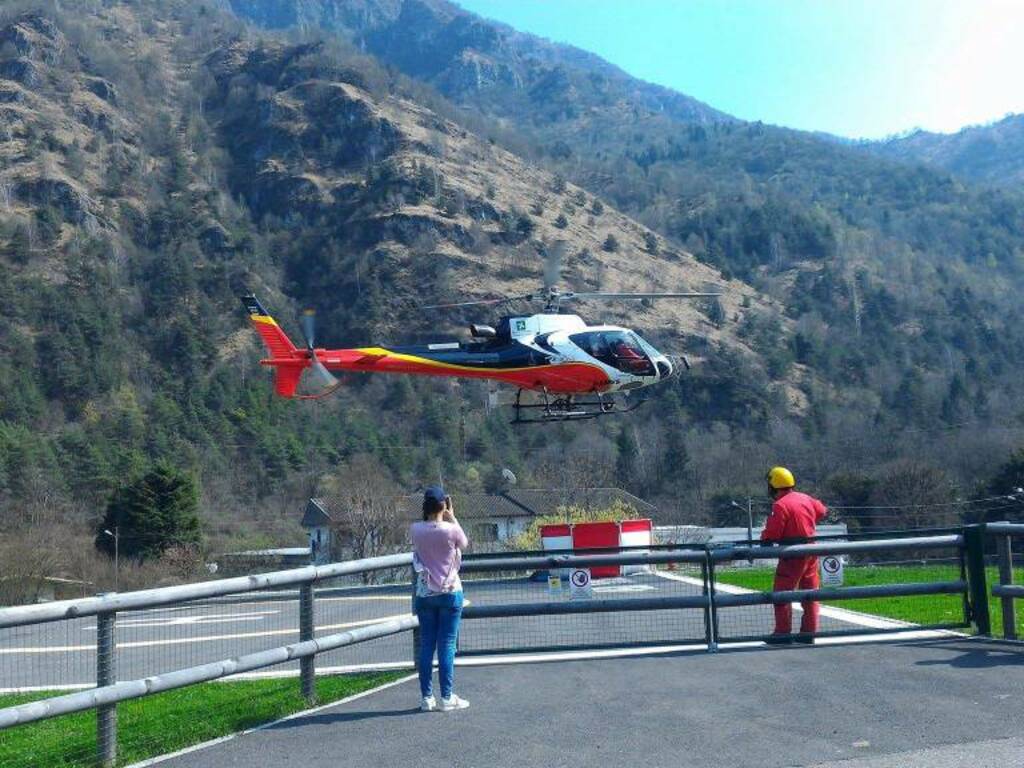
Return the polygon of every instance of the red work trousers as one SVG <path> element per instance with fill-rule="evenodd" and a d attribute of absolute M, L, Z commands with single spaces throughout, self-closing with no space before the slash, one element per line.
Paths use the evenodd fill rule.
<path fill-rule="evenodd" d="M 801 589 L 819 589 L 818 558 L 811 557 L 784 558 L 779 560 L 775 576 L 773 590 L 778 591 Z M 800 633 L 816 633 L 818 628 L 819 606 L 817 602 L 810 601 L 801 603 L 803 610 Z M 790 603 L 775 604 L 775 634 L 790 634 L 792 630 L 792 607 Z"/>

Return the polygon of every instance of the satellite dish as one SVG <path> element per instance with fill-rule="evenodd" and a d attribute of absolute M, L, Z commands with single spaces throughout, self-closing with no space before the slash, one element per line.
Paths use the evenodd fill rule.
<path fill-rule="evenodd" d="M 517 482 L 517 477 L 511 470 L 507 468 L 503 468 L 501 474 L 503 479 L 510 485 L 515 485 Z"/>

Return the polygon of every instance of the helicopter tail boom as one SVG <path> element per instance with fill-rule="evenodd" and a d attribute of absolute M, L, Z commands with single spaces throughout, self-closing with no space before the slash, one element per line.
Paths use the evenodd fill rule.
<path fill-rule="evenodd" d="M 271 357 L 260 362 L 264 365 L 273 367 L 275 372 L 275 390 L 278 395 L 288 398 L 294 397 L 303 372 L 311 363 L 305 351 L 295 346 L 273 318 L 269 315 L 255 296 L 250 294 L 241 298 L 249 314 L 250 322 L 259 335 Z"/>

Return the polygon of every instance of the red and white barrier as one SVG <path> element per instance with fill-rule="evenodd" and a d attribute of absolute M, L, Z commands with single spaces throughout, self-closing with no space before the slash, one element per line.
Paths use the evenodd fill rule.
<path fill-rule="evenodd" d="M 625 547 L 642 547 L 651 545 L 653 528 L 651 519 L 592 522 L 568 524 L 547 525 L 541 527 L 542 546 L 545 551 L 562 550 L 574 550 Z M 592 578 L 604 578 L 645 571 L 646 567 L 642 565 L 632 565 L 620 566 L 597 566 L 591 569 Z"/>
<path fill-rule="evenodd" d="M 653 539 L 653 527 L 651 519 L 641 519 L 637 520 L 625 520 L 620 523 L 620 547 L 648 547 L 652 545 Z M 633 573 L 645 572 L 648 568 L 641 564 L 634 564 L 621 566 L 622 574 L 627 575 Z M 643 548 L 631 551 L 641 552 L 650 551 Z"/>

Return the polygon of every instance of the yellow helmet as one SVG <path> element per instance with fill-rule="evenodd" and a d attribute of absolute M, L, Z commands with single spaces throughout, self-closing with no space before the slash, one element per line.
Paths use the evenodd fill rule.
<path fill-rule="evenodd" d="M 792 473 L 786 468 L 779 466 L 775 466 L 768 471 L 766 478 L 771 488 L 777 490 L 795 487 L 795 479 Z"/>

